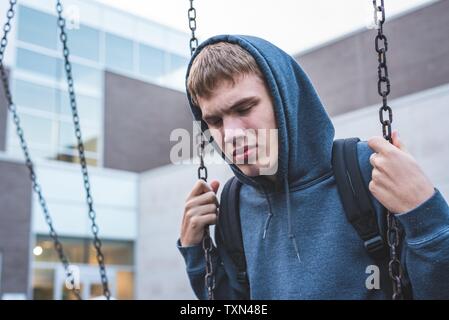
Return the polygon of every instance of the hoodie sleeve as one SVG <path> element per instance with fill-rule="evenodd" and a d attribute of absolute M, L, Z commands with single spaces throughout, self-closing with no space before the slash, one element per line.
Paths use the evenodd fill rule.
<path fill-rule="evenodd" d="M 394 215 L 399 221 L 405 232 L 405 238 L 402 244 L 402 263 L 405 269 L 405 272 L 411 284 L 414 299 L 449 299 L 449 206 L 438 189 L 435 189 L 433 196 L 417 207 L 408 212 Z M 369 161 L 369 157 L 373 152 L 365 141 L 358 144 L 359 161 L 361 170 L 367 187 L 371 179 L 372 167 Z M 382 207 L 375 197 L 371 196 L 380 222 L 384 221 Z"/>
<path fill-rule="evenodd" d="M 416 208 L 406 213 L 398 214 L 396 216 L 404 228 L 405 232 L 404 250 L 405 263 L 415 299 L 449 299 L 449 206 L 437 188 L 433 196 Z"/>
<path fill-rule="evenodd" d="M 191 286 L 198 299 L 203 300 L 208 300 L 208 293 L 205 285 L 206 263 L 203 250 L 201 245 L 188 246 L 182 247 L 179 238 L 177 241 L 177 246 L 185 261 L 187 274 L 189 278 Z M 231 300 L 240 299 L 238 291 L 234 290 L 227 275 L 222 261 L 215 246 L 214 245 L 212 252 L 213 267 L 215 275 L 215 283 L 214 298 L 217 300 Z"/>

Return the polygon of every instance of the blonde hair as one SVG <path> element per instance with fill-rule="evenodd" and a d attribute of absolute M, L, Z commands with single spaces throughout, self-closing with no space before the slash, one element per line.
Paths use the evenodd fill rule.
<path fill-rule="evenodd" d="M 264 82 L 264 78 L 254 58 L 245 50 L 239 45 L 226 42 L 219 42 L 207 46 L 196 56 L 191 66 L 187 82 L 187 88 L 194 104 L 198 106 L 198 97 L 209 98 L 212 94 L 214 89 L 224 81 L 229 81 L 233 86 L 238 77 L 245 75 L 255 74 Z"/>

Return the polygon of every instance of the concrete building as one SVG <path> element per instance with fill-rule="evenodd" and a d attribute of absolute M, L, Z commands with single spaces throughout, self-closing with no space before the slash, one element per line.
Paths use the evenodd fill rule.
<path fill-rule="evenodd" d="M 112 295 L 120 299 L 136 299 L 136 245 L 138 237 L 139 211 L 139 173 L 164 165 L 169 164 L 170 132 L 175 128 L 192 128 L 183 87 L 185 70 L 189 56 L 189 35 L 91 1 L 64 1 L 71 61 L 73 68 L 78 105 L 95 206 Z M 91 233 L 71 116 L 54 5 L 52 1 L 23 1 L 18 4 L 5 57 L 13 95 L 42 189 L 47 201 L 53 221 L 70 261 L 79 267 L 81 291 L 84 298 L 99 295 L 101 290 L 95 254 L 90 243 Z M 64 287 L 64 273 L 55 253 L 37 197 L 33 196 L 31 185 L 14 125 L 7 112 L 6 100 L 1 89 L 0 110 L 0 260 L 0 297 L 47 299 L 70 298 L 70 292 Z M 5 18 L 8 2 L 1 2 L 0 11 Z"/>
<path fill-rule="evenodd" d="M 172 165 L 169 156 L 174 142 L 169 138 L 173 130 L 180 128 L 191 134 L 193 130 L 183 86 L 185 69 L 189 56 L 188 35 L 88 0 L 64 1 L 72 28 L 68 33 L 84 140 L 86 144 L 95 207 L 105 254 L 112 294 L 119 299 L 193 299 L 182 259 L 174 244 L 178 237 L 185 198 L 196 180 L 197 164 Z M 82 295 L 87 298 L 101 294 L 99 276 L 90 242 L 91 235 L 81 174 L 79 169 L 58 40 L 53 4 L 43 0 L 22 0 L 20 4 L 5 56 L 13 92 L 39 178 L 57 230 L 72 262 L 79 267 Z M 384 26 L 389 41 L 388 62 L 392 90 L 388 101 L 394 112 L 393 127 L 399 131 L 408 148 L 444 195 L 449 198 L 449 173 L 443 167 L 449 160 L 449 129 L 446 123 L 449 118 L 449 36 L 446 31 L 449 24 L 449 0 L 433 2 L 390 19 Z M 13 124 L 6 111 L 7 107 L 0 91 L 0 296 L 34 299 L 72 298 L 64 285 L 64 273 L 53 250 L 39 204 L 32 190 Z M 294 56 L 309 75 L 334 122 L 337 137 L 359 136 L 363 139 L 382 133 L 377 113 L 381 100 L 377 93 L 377 57 L 374 48 L 375 31 L 363 29 Z M 223 185 L 233 173 L 215 158 L 208 157 L 209 179 L 217 179 Z M 1 3 L 0 12 L 6 12 L 7 3 Z"/>

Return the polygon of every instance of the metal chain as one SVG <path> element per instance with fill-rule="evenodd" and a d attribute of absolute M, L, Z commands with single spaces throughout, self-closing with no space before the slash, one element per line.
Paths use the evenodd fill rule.
<path fill-rule="evenodd" d="M 209 227 L 206 227 L 203 238 L 202 245 L 206 262 L 206 266 L 205 283 L 207 289 L 208 295 L 208 300 L 214 300 L 215 280 L 212 257 L 213 243 L 210 234 Z M 190 2 L 190 7 L 188 11 L 189 27 L 191 31 L 191 38 L 189 44 L 192 57 L 198 46 L 198 40 L 195 35 L 196 27 L 196 10 L 193 6 L 193 0 L 189 0 Z M 200 129 L 200 142 L 198 145 L 198 153 L 200 160 L 200 165 L 198 168 L 198 179 L 203 179 L 201 180 L 207 181 L 208 174 L 207 169 L 204 164 L 204 151 L 206 142 L 203 134 Z"/>
<path fill-rule="evenodd" d="M 392 144 L 391 129 L 391 125 L 393 121 L 392 109 L 388 106 L 387 97 L 390 92 L 390 81 L 388 77 L 388 71 L 386 57 L 386 53 L 388 49 L 387 37 L 383 34 L 383 25 L 385 21 L 385 15 L 384 0 L 380 0 L 380 6 L 377 0 L 373 0 L 374 12 L 374 20 L 378 33 L 375 38 L 375 49 L 378 55 L 378 92 L 382 99 L 382 105 L 379 110 L 379 117 L 382 127 L 383 137 Z M 400 243 L 400 234 L 398 224 L 394 215 L 389 210 L 385 209 L 387 217 L 387 240 L 390 250 L 389 275 L 392 281 L 393 289 L 392 300 L 398 300 L 403 299 L 402 284 L 403 269 L 398 254 L 398 250 Z M 385 115 L 388 117 L 386 120 Z"/>
<path fill-rule="evenodd" d="M 65 31 L 65 19 L 63 16 L 63 8 L 60 0 L 57 0 L 56 7 L 58 18 L 58 24 L 60 31 L 59 37 L 62 45 L 62 49 L 64 60 L 64 66 L 68 87 L 73 122 L 75 130 L 75 135 L 77 139 L 77 146 L 86 195 L 86 199 L 88 207 L 88 214 L 91 221 L 91 229 L 93 236 L 93 244 L 96 251 L 96 255 L 103 288 L 103 293 L 108 301 L 110 298 L 110 293 L 104 260 L 104 256 L 101 250 L 102 243 L 98 236 L 99 228 L 96 222 L 96 213 L 94 209 L 93 200 L 91 193 L 91 189 L 85 155 L 85 149 L 81 133 L 80 119 L 78 113 L 74 84 L 72 73 L 72 66 L 69 60 L 69 51 L 67 43 L 67 35 Z"/>
<path fill-rule="evenodd" d="M 8 79 L 3 62 L 5 50 L 8 42 L 7 37 L 8 34 L 11 29 L 11 22 L 15 14 L 14 8 L 17 2 L 16 0 L 10 0 L 9 2 L 10 6 L 7 12 L 7 20 L 3 27 L 3 36 L 0 45 L 0 70 L 5 96 L 8 104 L 8 108 L 12 115 L 16 130 L 17 135 L 20 141 L 20 145 L 25 158 L 25 163 L 30 175 L 33 190 L 37 196 L 44 215 L 45 220 L 50 230 L 49 234 L 53 241 L 55 249 L 62 264 L 67 278 L 70 282 L 72 287 L 72 291 L 78 299 L 81 299 L 80 291 L 75 284 L 74 276 L 69 267 L 70 263 L 63 250 L 63 247 L 55 230 L 53 224 L 46 201 L 43 195 L 42 189 L 38 181 L 37 175 L 34 169 L 34 164 L 31 158 L 28 146 L 24 136 L 24 131 L 21 126 L 20 119 L 17 110 L 17 108 L 13 101 Z"/>

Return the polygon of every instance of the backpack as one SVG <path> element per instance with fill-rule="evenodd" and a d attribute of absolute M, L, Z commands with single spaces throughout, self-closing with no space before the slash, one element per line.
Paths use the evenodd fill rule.
<path fill-rule="evenodd" d="M 370 194 L 362 178 L 357 153 L 357 143 L 361 140 L 357 138 L 337 139 L 333 142 L 332 158 L 332 166 L 338 189 L 347 219 L 352 225 L 362 240 L 368 254 L 375 259 L 381 259 L 388 256 L 387 244 L 382 237 L 378 226 L 376 214 L 370 198 Z M 231 274 L 236 280 L 234 287 L 238 289 L 244 299 L 249 299 L 249 283 L 245 256 L 244 252 L 239 211 L 239 195 L 241 183 L 235 176 L 228 180 L 223 189 L 221 195 L 220 208 L 215 231 L 215 240 L 220 252 L 224 252 L 227 260 L 231 260 L 232 266 Z"/>

